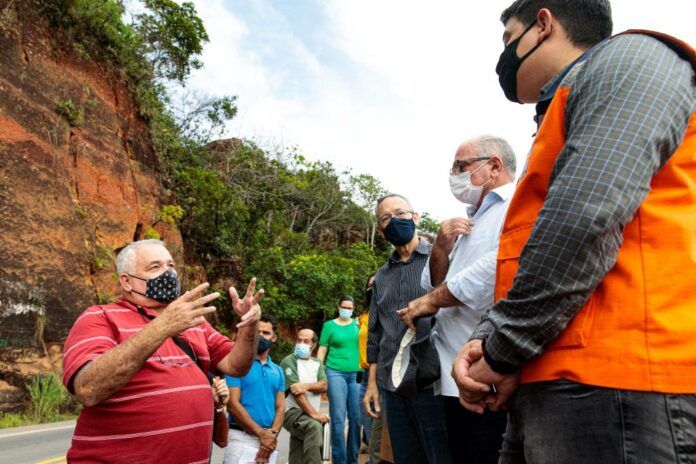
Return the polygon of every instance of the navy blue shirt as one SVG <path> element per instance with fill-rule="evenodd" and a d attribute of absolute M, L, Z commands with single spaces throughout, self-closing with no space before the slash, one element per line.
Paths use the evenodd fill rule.
<path fill-rule="evenodd" d="M 227 385 L 231 388 L 241 388 L 241 403 L 254 422 L 263 428 L 271 428 L 275 415 L 275 402 L 277 392 L 285 392 L 285 377 L 280 367 L 272 361 L 269 355 L 266 364 L 262 364 L 260 360 L 255 359 L 249 372 L 243 377 L 226 376 Z M 231 425 L 235 422 L 231 414 L 228 419 Z"/>

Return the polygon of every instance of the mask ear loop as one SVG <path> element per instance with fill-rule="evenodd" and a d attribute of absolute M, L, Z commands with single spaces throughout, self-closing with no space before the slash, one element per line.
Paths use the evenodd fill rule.
<path fill-rule="evenodd" d="M 128 276 L 139 280 L 147 282 L 148 279 L 144 279 L 133 275 L 129 273 L 126 273 Z M 148 298 L 146 294 L 138 291 L 133 288 L 132 287 L 131 292 L 132 292 L 140 295 L 144 297 Z"/>
<path fill-rule="evenodd" d="M 520 64 L 530 56 L 533 52 L 537 50 L 537 48 L 543 44 L 543 41 L 538 43 L 530 50 L 523 56 L 519 59 Z M 523 36 L 536 25 L 536 21 L 535 21 L 527 27 L 517 40 L 521 40 Z M 519 45 L 519 41 L 518 43 L 516 49 Z"/>

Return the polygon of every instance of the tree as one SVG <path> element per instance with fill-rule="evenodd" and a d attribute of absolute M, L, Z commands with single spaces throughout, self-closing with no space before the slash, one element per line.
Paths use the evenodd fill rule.
<path fill-rule="evenodd" d="M 435 219 L 430 216 L 426 211 L 421 215 L 418 227 L 421 231 L 429 233 L 435 235 L 438 233 L 440 223 Z"/>
<path fill-rule="evenodd" d="M 204 42 L 210 41 L 202 21 L 197 15 L 196 9 L 192 3 L 184 2 L 179 5 L 172 0 L 143 0 L 143 4 L 149 11 L 135 16 L 135 29 L 143 39 L 143 42 L 156 78 L 163 78 L 183 82 L 192 69 L 198 69 L 202 67 L 202 62 L 197 58 L 202 52 Z"/>
<path fill-rule="evenodd" d="M 373 176 L 368 174 L 352 175 L 349 179 L 351 196 L 354 203 L 360 207 L 361 213 L 358 213 L 359 218 L 365 229 L 366 241 L 370 246 L 374 246 L 374 241 L 376 230 L 376 220 L 374 212 L 377 200 L 386 193 L 379 180 Z"/>

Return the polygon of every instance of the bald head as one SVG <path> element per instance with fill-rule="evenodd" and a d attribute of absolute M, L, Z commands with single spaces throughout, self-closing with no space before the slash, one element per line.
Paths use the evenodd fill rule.
<path fill-rule="evenodd" d="M 311 329 L 307 328 L 303 328 L 298 332 L 297 337 L 297 343 L 302 343 L 308 345 L 313 349 L 318 340 L 317 334 Z"/>

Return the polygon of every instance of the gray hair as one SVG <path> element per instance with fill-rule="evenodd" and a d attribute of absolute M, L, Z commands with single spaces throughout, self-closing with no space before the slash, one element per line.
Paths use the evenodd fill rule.
<path fill-rule="evenodd" d="M 497 154 L 502 160 L 505 167 L 513 178 L 516 172 L 516 157 L 514 151 L 507 141 L 499 137 L 484 135 L 474 139 L 477 155 L 481 157 L 490 157 Z"/>
<path fill-rule="evenodd" d="M 374 212 L 375 212 L 375 217 L 379 216 L 378 215 L 378 209 L 382 202 L 387 199 L 390 198 L 395 197 L 403 199 L 408 205 L 411 210 L 413 210 L 413 206 L 412 206 L 410 201 L 404 196 L 400 194 L 394 193 L 388 193 L 382 196 L 377 200 Z"/>
<path fill-rule="evenodd" d="M 163 247 L 165 246 L 161 240 L 155 239 L 146 239 L 132 242 L 123 248 L 116 257 L 116 270 L 118 275 L 126 273 L 132 272 L 135 264 L 136 250 L 145 246 L 152 245 L 159 245 Z"/>

